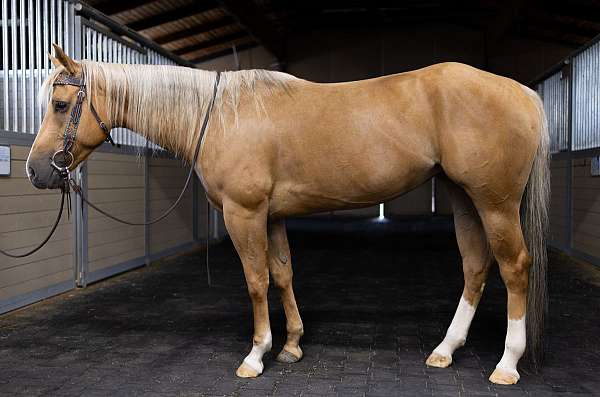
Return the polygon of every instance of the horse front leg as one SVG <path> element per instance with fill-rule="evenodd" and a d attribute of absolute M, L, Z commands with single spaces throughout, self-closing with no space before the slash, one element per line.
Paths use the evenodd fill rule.
<path fill-rule="evenodd" d="M 284 219 L 270 223 L 268 232 L 269 240 L 268 255 L 270 272 L 276 286 L 280 291 L 281 299 L 284 309 L 286 317 L 287 339 L 284 347 L 277 357 L 278 362 L 291 363 L 299 361 L 302 357 L 303 353 L 299 345 L 299 341 L 304 332 L 303 325 L 296 302 L 292 285 L 293 272 L 292 267 L 289 245 L 287 238 L 286 228 Z"/>
<path fill-rule="evenodd" d="M 256 377 L 262 373 L 264 367 L 262 359 L 264 354 L 270 350 L 272 345 L 272 338 L 269 319 L 267 296 L 269 281 L 269 275 L 267 259 L 268 242 L 267 237 L 267 216 L 268 206 L 266 201 L 254 208 L 248 208 L 233 202 L 224 203 L 223 209 L 225 224 L 242 263 L 249 293 L 252 302 L 254 319 L 254 328 L 253 345 L 251 350 L 237 370 L 236 374 L 240 377 Z"/>

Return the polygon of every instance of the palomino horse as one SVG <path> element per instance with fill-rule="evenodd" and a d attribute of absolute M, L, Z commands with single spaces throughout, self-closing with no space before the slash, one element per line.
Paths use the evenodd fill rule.
<path fill-rule="evenodd" d="M 544 233 L 547 221 L 548 189 L 548 133 L 542 104 L 536 93 L 515 81 L 456 63 L 444 63 L 410 72 L 347 83 L 319 84 L 277 72 L 254 70 L 222 73 L 210 123 L 202 139 L 200 157 L 195 166 L 211 203 L 223 211 L 226 227 L 241 259 L 254 314 L 253 347 L 236 372 L 239 377 L 255 377 L 263 372 L 262 357 L 272 346 L 267 296 L 270 274 L 280 291 L 287 321 L 287 340 L 277 360 L 295 363 L 304 355 L 298 343 L 304 331 L 292 288 L 292 268 L 284 221 L 286 217 L 316 212 L 369 206 L 397 197 L 435 176 L 443 173 L 451 185 L 457 240 L 463 260 L 464 288 L 456 313 L 444 338 L 427 359 L 428 366 L 448 367 L 455 350 L 464 344 L 492 262 L 497 262 L 507 290 L 507 329 L 504 354 L 489 379 L 494 383 L 511 384 L 518 382 L 517 363 L 525 351 L 527 333 L 529 354 L 539 358 L 546 297 Z M 103 64 L 89 61 L 75 62 L 55 46 L 57 68 L 44 84 L 50 104 L 26 164 L 31 183 L 40 188 L 58 188 L 62 181 L 49 162 L 53 154 L 62 149 L 64 129 L 80 88 L 56 83 L 58 78 L 78 78 L 88 83 L 70 169 L 86 159 L 107 137 L 97 121 L 102 120 L 111 128 L 126 126 L 190 162 L 199 136 L 200 124 L 212 98 L 217 73 L 173 66 Z M 98 118 L 91 112 L 93 102 Z"/>

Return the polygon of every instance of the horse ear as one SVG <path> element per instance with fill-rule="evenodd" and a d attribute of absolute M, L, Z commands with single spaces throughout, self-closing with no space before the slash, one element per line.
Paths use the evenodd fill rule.
<path fill-rule="evenodd" d="M 56 66 L 63 66 L 68 73 L 72 75 L 76 74 L 80 67 L 78 63 L 73 60 L 68 56 L 64 52 L 57 44 L 53 43 L 53 46 L 56 57 L 50 56 L 52 63 Z"/>
<path fill-rule="evenodd" d="M 50 53 L 48 53 L 48 57 L 52 63 L 55 67 L 59 67 L 63 65 Z"/>

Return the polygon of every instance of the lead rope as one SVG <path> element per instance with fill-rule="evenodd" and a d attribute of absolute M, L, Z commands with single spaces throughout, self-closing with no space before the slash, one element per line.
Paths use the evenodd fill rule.
<path fill-rule="evenodd" d="M 0 254 L 4 255 L 8 257 L 17 259 L 26 257 L 31 255 L 35 253 L 41 249 L 50 239 L 56 230 L 60 222 L 63 211 L 65 200 L 65 196 L 68 196 L 68 188 L 62 188 L 61 202 L 59 211 L 54 223 L 49 233 L 39 245 L 27 252 L 20 254 L 12 254 L 0 249 Z"/>

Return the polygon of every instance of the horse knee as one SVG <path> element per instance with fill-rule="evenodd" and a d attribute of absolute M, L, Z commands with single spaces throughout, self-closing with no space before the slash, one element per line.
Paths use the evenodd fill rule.
<path fill-rule="evenodd" d="M 268 277 L 264 278 L 257 278 L 259 277 L 247 280 L 248 291 L 250 296 L 252 300 L 259 299 L 265 299 L 268 291 L 269 281 Z"/>

